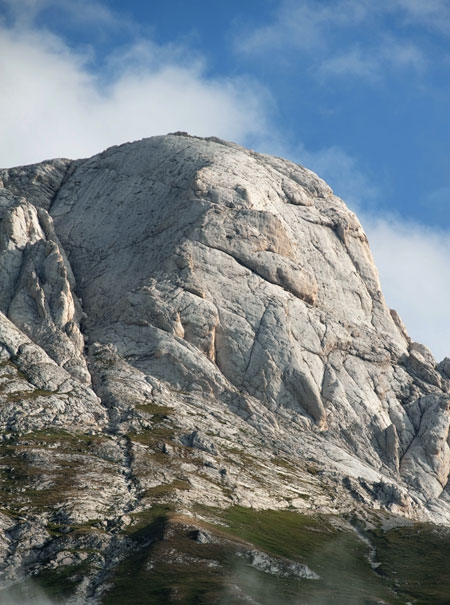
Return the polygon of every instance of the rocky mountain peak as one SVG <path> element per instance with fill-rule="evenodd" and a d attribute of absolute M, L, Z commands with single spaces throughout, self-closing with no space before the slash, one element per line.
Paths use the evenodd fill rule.
<path fill-rule="evenodd" d="M 202 139 L 178 133 L 114 147 L 83 161 L 57 160 L 0 172 L 0 399 L 0 419 L 6 459 L 14 448 L 24 458 L 25 472 L 53 487 L 61 482 L 54 453 L 66 461 L 72 481 L 56 505 L 51 498 L 40 507 L 29 497 L 6 496 L 5 508 L 45 523 L 88 523 L 99 517 L 118 529 L 162 499 L 186 507 L 190 503 L 223 507 L 232 503 L 263 508 L 335 511 L 356 507 L 381 508 L 407 517 L 450 522 L 448 480 L 450 469 L 448 359 L 437 365 L 427 348 L 410 340 L 398 314 L 386 306 L 365 234 L 356 217 L 319 177 L 303 167 L 214 138 Z M 25 559 L 5 556 L 5 568 L 12 578 Z M 92 440 L 75 455 L 73 442 L 89 434 Z M 305 499 L 305 480 L 313 466 L 318 471 Z M 281 458 L 290 470 L 283 479 L 276 468 Z M 94 598 L 99 585 L 98 577 L 90 589 Z M 15 522 L 4 520 L 9 532 Z M 80 464 L 68 464 L 79 454 Z"/>

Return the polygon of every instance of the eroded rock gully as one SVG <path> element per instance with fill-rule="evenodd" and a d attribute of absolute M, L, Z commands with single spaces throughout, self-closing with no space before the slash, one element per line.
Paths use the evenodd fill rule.
<path fill-rule="evenodd" d="M 366 237 L 357 219 L 318 176 L 285 160 L 264 156 L 220 140 L 170 134 L 112 148 L 88 160 L 57 160 L 0 172 L 0 422 L 2 433 L 2 565 L 4 582 L 13 582 L 21 575 L 72 565 L 80 569 L 72 602 L 100 602 L 112 570 L 127 553 L 133 525 L 156 506 L 171 505 L 195 516 L 195 507 L 243 506 L 334 513 L 379 509 L 416 519 L 450 524 L 449 359 L 437 365 L 427 348 L 410 340 L 398 314 L 386 307 Z"/>

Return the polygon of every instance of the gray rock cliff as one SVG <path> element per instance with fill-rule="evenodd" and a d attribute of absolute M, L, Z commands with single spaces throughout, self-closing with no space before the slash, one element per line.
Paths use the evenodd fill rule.
<path fill-rule="evenodd" d="M 2 494 L 3 524 L 3 576 L 6 583 L 35 568 L 63 561 L 47 528 L 99 523 L 105 532 L 83 540 L 102 542 L 102 556 L 74 594 L 73 602 L 99 602 L 108 572 L 113 567 L 120 531 L 157 502 L 170 502 L 183 509 L 198 505 L 225 507 L 231 503 L 258 508 L 295 508 L 301 511 L 345 512 L 360 508 L 388 510 L 410 518 L 450 524 L 449 362 L 437 364 L 426 347 L 411 341 L 397 313 L 386 306 L 365 234 L 356 217 L 317 175 L 286 160 L 262 155 L 214 138 L 203 139 L 175 133 L 115 147 L 84 161 L 57 160 L 0 172 L 0 424 L 3 437 L 2 462 L 6 475 Z M 28 522 L 28 544 L 17 529 Z M 10 480 L 21 473 L 26 483 Z"/>

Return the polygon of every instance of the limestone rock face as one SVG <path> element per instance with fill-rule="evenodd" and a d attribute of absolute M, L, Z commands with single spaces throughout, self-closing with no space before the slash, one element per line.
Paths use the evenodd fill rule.
<path fill-rule="evenodd" d="M 332 511 L 340 498 L 344 507 L 355 501 L 410 516 L 450 522 L 449 479 L 450 365 L 447 359 L 437 365 L 427 348 L 411 341 L 397 313 L 386 306 L 364 231 L 355 216 L 317 175 L 286 160 L 262 155 L 217 139 L 201 139 L 180 134 L 153 138 L 112 148 L 92 158 L 73 162 L 61 160 L 0 172 L 0 316 L 2 428 L 18 435 L 53 427 L 96 433 L 108 442 L 91 454 L 122 468 L 123 489 L 115 485 L 101 500 L 111 498 L 110 518 L 120 525 L 125 514 L 147 508 L 159 485 L 172 485 L 178 502 L 200 501 L 223 506 L 227 497 L 240 504 L 270 507 L 297 504 L 307 466 L 312 460 L 321 473 L 313 490 L 315 506 Z M 59 507 L 59 518 L 89 520 L 100 508 L 93 502 L 84 510 L 74 493 Z M 236 449 L 254 454 L 253 475 L 240 470 Z M 291 468 L 284 483 L 273 467 L 280 452 Z"/>
<path fill-rule="evenodd" d="M 294 417 L 302 425 L 324 428 L 337 419 L 325 409 L 326 394 L 322 394 L 325 373 L 348 357 L 339 353 L 347 348 L 357 357 L 364 355 L 379 364 L 407 353 L 407 344 L 382 301 L 377 277 L 362 229 L 355 218 L 317 176 L 292 164 L 262 157 L 224 143 L 177 137 L 142 141 L 129 147 L 113 149 L 77 167 L 51 207 L 56 229 L 70 260 L 87 316 L 86 329 L 91 340 L 116 344 L 120 356 L 135 356 L 139 369 L 172 383 L 174 387 L 224 390 L 239 409 L 237 391 L 257 398 L 270 411 Z M 299 199 L 309 199 L 307 206 L 290 201 L 297 190 Z"/>

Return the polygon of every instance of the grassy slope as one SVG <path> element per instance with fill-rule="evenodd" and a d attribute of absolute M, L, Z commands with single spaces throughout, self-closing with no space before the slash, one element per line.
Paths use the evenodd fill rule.
<path fill-rule="evenodd" d="M 313 605 L 332 602 L 359 605 L 375 603 L 426 605 L 448 605 L 450 601 L 450 532 L 430 525 L 417 525 L 367 532 L 367 536 L 376 547 L 379 566 L 376 573 L 370 568 L 368 547 L 351 529 L 344 529 L 326 517 L 307 517 L 291 511 L 258 511 L 237 507 L 222 510 L 203 509 L 199 511 L 209 522 L 181 522 L 169 508 L 160 505 L 134 516 L 136 521 L 129 536 L 135 548 L 116 569 L 111 589 L 103 598 L 104 605 L 135 603 L 241 603 L 243 592 L 262 604 L 304 603 Z M 64 431 L 39 431 L 0 444 L 0 497 L 4 513 L 19 516 L 24 508 L 39 513 L 53 510 L 55 503 L 71 488 L 80 463 L 76 456 L 90 452 L 95 458 L 97 445 L 107 436 L 73 435 Z M 322 578 L 318 581 L 281 579 L 256 570 L 235 553 L 253 547 L 270 554 L 306 564 Z M 66 600 L 90 568 L 89 560 L 76 566 L 42 571 L 36 579 L 49 596 L 59 602 Z M 58 465 L 39 464 L 27 455 L 36 452 L 58 452 Z M 193 540 L 193 530 L 201 525 L 217 538 L 215 543 L 201 544 Z M 167 437 L 165 427 L 134 436 L 139 441 Z M 44 489 L 36 489 L 41 476 L 49 473 L 53 484 Z M 87 527 L 72 527 L 72 534 L 89 535 L 95 529 Z M 50 536 L 64 542 L 65 536 L 49 523 Z M 187 489 L 186 485 L 180 480 L 159 490 Z M 153 502 L 163 496 L 156 488 L 147 496 Z"/>
<path fill-rule="evenodd" d="M 379 573 L 393 585 L 405 603 L 409 601 L 415 605 L 448 605 L 450 601 L 450 529 L 424 524 L 417 524 L 412 526 L 394 528 L 386 532 L 380 530 L 373 532 L 370 538 L 376 547 L 379 561 L 383 564 L 379 567 Z"/>
<path fill-rule="evenodd" d="M 325 605 L 331 603 L 351 605 L 399 604 L 428 605 L 450 604 L 450 545 L 448 532 L 437 530 L 434 526 L 420 525 L 371 532 L 368 536 L 377 547 L 377 561 L 381 563 L 376 573 L 369 565 L 369 548 L 352 530 L 336 527 L 332 519 L 307 517 L 288 511 L 255 511 L 234 506 L 225 511 L 203 511 L 215 520 L 202 525 L 217 539 L 216 543 L 200 544 L 192 539 L 193 529 L 170 518 L 172 514 L 158 512 L 154 520 L 131 535 L 139 549 L 117 568 L 112 589 L 103 600 L 103 605 L 115 605 L 131 599 L 138 605 L 150 603 L 223 604 L 244 603 L 243 593 L 264 605 L 282 604 Z M 297 580 L 275 577 L 252 568 L 236 555 L 236 551 L 248 548 L 250 544 L 268 553 L 304 563 L 321 576 L 321 580 Z"/>
<path fill-rule="evenodd" d="M 367 559 L 368 548 L 352 530 L 337 529 L 325 518 L 315 519 L 286 511 L 255 511 L 234 506 L 226 511 L 207 511 L 216 518 L 216 522 L 203 525 L 216 539 L 216 543 L 200 544 L 192 539 L 193 528 L 170 520 L 170 514 L 160 515 L 144 528 L 138 530 L 131 538 L 142 547 L 119 566 L 113 579 L 114 586 L 103 601 L 104 605 L 115 605 L 132 599 L 135 604 L 158 603 L 243 603 L 242 592 L 264 605 L 288 603 L 344 603 L 348 604 L 403 603 L 390 589 L 389 582 L 372 571 Z M 254 547 L 271 554 L 307 564 L 321 576 L 321 580 L 301 580 L 275 577 L 250 567 L 235 552 Z"/>

